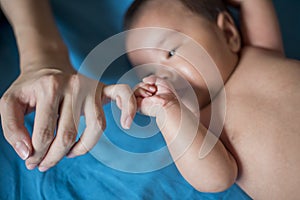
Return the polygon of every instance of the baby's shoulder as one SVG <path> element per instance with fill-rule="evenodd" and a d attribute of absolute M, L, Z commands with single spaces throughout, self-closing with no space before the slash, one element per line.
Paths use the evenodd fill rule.
<path fill-rule="evenodd" d="M 227 88 L 236 88 L 244 90 L 242 91 L 259 90 L 272 90 L 276 91 L 284 85 L 290 84 L 292 82 L 299 82 L 300 78 L 300 62 L 296 60 L 289 59 L 279 53 L 259 48 L 249 47 L 245 47 L 242 51 L 240 56 L 240 60 L 238 65 L 235 71 L 232 75 L 228 83 Z"/>
<path fill-rule="evenodd" d="M 252 47 L 244 47 L 241 52 L 238 67 L 239 68 L 243 69 L 245 71 L 255 73 L 259 73 L 261 74 L 263 72 L 268 73 L 272 73 L 282 71 L 289 74 L 290 73 L 299 73 L 300 67 L 300 61 L 296 60 L 290 59 L 278 52 L 260 48 Z"/>
<path fill-rule="evenodd" d="M 250 63 L 254 62 L 267 61 L 277 60 L 275 61 L 282 60 L 288 60 L 285 56 L 280 53 L 266 49 L 249 46 L 245 46 L 247 47 L 243 47 L 240 54 L 240 60 L 246 62 L 250 62 Z"/>

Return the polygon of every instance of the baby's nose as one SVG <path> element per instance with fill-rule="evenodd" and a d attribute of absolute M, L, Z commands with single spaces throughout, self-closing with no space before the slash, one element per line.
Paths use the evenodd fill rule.
<path fill-rule="evenodd" d="M 175 76 L 173 72 L 169 70 L 163 69 L 159 69 L 161 70 L 156 70 L 155 75 L 160 78 L 170 81 L 173 81 L 175 78 Z"/>

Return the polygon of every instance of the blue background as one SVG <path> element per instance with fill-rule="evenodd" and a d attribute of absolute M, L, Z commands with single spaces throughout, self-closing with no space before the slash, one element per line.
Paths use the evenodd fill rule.
<path fill-rule="evenodd" d="M 250 199 L 237 185 L 233 185 L 229 190 L 222 193 L 212 194 L 200 193 L 193 189 L 182 177 L 173 164 L 154 172 L 135 174 L 118 171 L 104 165 L 89 154 L 73 159 L 64 159 L 56 166 L 45 173 L 41 173 L 37 170 L 29 171 L 25 168 L 24 162 L 19 158 L 5 140 L 0 128 L 0 199 Z M 132 0 L 71 0 L 53 0 L 52 4 L 57 23 L 65 42 L 69 48 L 71 60 L 75 68 L 78 68 L 85 57 L 100 42 L 121 31 L 123 14 Z M 274 0 L 280 21 L 286 53 L 288 57 L 300 59 L 300 52 L 298 48 L 300 44 L 300 1 L 295 1 Z M 17 49 L 11 28 L 3 19 L 0 25 L 0 97 L 19 74 Z M 153 148 L 159 148 L 165 144 L 159 133 L 152 138 L 143 140 L 128 136 L 119 128 L 110 111 L 110 107 L 106 106 L 107 129 L 104 134 L 121 147 L 147 151 Z M 113 82 L 130 68 L 126 60 L 123 56 L 115 62 L 106 72 L 104 81 L 108 83 Z M 26 117 L 26 126 L 32 131 L 34 113 Z M 137 120 L 141 123 L 150 119 L 139 116 Z M 134 166 L 138 163 L 130 163 Z"/>

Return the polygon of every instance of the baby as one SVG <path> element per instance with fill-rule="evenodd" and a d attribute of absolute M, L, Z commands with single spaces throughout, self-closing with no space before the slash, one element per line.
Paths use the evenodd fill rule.
<path fill-rule="evenodd" d="M 126 14 L 125 25 L 126 29 L 137 29 L 138 33 L 129 31 L 126 40 L 126 46 L 129 51 L 128 57 L 134 66 L 141 65 L 153 75 L 144 78 L 135 91 L 140 111 L 147 115 L 154 116 L 178 169 L 185 179 L 196 189 L 203 192 L 219 192 L 227 189 L 235 182 L 254 199 L 298 199 L 300 195 L 300 152 L 300 62 L 285 58 L 283 51 L 278 24 L 271 0 L 260 0 L 230 1 L 234 5 L 239 6 L 241 10 L 243 45 L 238 31 L 222 0 L 136 0 Z M 212 103 L 220 101 L 226 94 L 224 124 L 220 137 L 210 126 L 212 113 Z M 179 76 L 188 81 L 192 88 L 198 101 L 198 109 L 194 108 L 187 98 L 177 93 L 178 82 Z M 204 51 L 193 48 L 192 41 L 204 49 L 217 67 L 219 74 L 209 73 L 210 67 L 205 56 L 197 54 Z M 218 139 L 206 156 L 198 156 L 205 138 L 209 133 L 211 140 Z M 148 30 L 140 32 L 142 28 L 155 27 L 160 28 L 161 32 Z M 192 142 L 187 149 L 182 148 L 192 137 Z M 223 109 L 217 109 L 217 114 L 222 118 Z M 217 81 L 221 76 L 222 84 Z M 158 65 L 152 69 L 150 65 Z"/>

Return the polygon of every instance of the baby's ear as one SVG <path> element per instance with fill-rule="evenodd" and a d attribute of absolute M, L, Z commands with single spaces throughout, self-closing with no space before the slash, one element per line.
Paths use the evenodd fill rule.
<path fill-rule="evenodd" d="M 225 12 L 220 12 L 218 15 L 217 21 L 217 25 L 223 32 L 226 39 L 228 45 L 232 52 L 237 53 L 240 51 L 241 45 L 241 40 L 239 32 L 235 24 L 233 19 L 228 12 L 224 11 Z"/>

